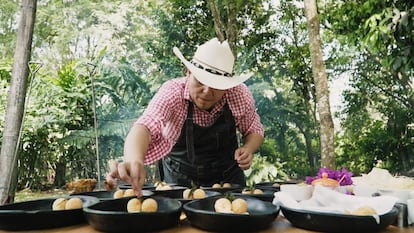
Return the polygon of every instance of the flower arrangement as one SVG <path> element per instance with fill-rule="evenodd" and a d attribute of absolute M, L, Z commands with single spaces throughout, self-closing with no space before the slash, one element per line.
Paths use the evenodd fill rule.
<path fill-rule="evenodd" d="M 329 174 L 328 175 L 327 179 L 328 178 L 338 181 L 340 186 L 352 185 L 353 184 L 352 177 L 352 172 L 346 171 L 348 170 L 344 167 L 343 166 L 341 170 L 332 170 L 325 168 L 320 168 L 317 174 L 318 175 L 314 177 L 306 176 L 306 182 L 307 184 L 311 184 L 313 180 L 314 180 L 322 178 L 322 174 L 325 173 Z"/>

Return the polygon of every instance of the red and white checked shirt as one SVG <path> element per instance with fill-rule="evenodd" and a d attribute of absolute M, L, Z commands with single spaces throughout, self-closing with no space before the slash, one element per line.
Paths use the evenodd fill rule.
<path fill-rule="evenodd" d="M 153 163 L 169 153 L 179 137 L 187 115 L 188 104 L 187 102 L 190 98 L 188 86 L 186 77 L 169 80 L 164 83 L 152 99 L 143 114 L 133 123 L 144 125 L 151 132 L 151 139 L 145 159 L 145 165 Z M 194 123 L 201 126 L 211 126 L 219 116 L 221 110 L 226 102 L 227 102 L 235 120 L 236 126 L 244 137 L 252 133 L 257 133 L 263 136 L 264 130 L 259 117 L 256 111 L 255 102 L 251 93 L 245 83 L 227 90 L 222 99 L 213 108 L 210 112 L 198 109 L 194 104 L 193 119 Z"/>

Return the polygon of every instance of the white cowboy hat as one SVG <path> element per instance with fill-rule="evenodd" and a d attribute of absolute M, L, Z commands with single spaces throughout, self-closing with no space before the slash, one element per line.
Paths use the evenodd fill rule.
<path fill-rule="evenodd" d="M 186 60 L 177 47 L 172 48 L 175 54 L 190 71 L 199 82 L 212 88 L 223 90 L 237 86 L 252 76 L 252 73 L 244 74 L 237 76 L 233 75 L 234 57 L 227 40 L 221 43 L 217 38 L 213 38 L 205 43 L 198 47 L 191 61 Z"/>

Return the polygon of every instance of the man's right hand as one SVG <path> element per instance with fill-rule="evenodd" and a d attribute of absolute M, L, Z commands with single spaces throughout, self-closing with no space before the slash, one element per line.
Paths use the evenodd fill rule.
<path fill-rule="evenodd" d="M 117 185 L 117 180 L 120 179 L 127 183 L 131 185 L 135 192 L 138 197 L 142 196 L 142 188 L 144 184 L 146 176 L 146 172 L 143 163 L 139 162 L 118 162 L 113 160 L 109 162 L 109 168 L 110 170 L 106 177 L 107 182 L 113 185 Z"/>

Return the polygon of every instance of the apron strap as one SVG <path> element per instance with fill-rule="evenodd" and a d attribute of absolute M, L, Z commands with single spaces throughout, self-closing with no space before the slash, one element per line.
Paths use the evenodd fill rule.
<path fill-rule="evenodd" d="M 162 158 L 161 160 L 159 160 L 156 162 L 159 176 L 160 181 L 164 181 L 165 177 L 163 165 L 162 159 L 163 160 Z"/>
<path fill-rule="evenodd" d="M 193 113 L 193 105 L 189 100 L 188 110 L 187 117 L 185 122 L 186 126 L 186 139 L 187 155 L 188 159 L 192 165 L 195 161 L 195 156 L 193 130 L 193 117 L 192 119 Z"/>

